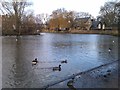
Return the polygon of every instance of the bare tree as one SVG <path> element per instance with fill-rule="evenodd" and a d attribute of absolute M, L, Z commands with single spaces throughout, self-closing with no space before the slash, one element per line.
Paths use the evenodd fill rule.
<path fill-rule="evenodd" d="M 21 25 L 21 20 L 25 10 L 25 7 L 27 7 L 33 4 L 26 1 L 28 0 L 8 0 L 10 1 L 4 0 L 4 2 L 2 1 L 0 1 L 1 7 L 0 9 L 3 14 L 6 14 L 10 16 L 14 16 L 15 20 L 15 25 L 18 36 L 20 34 L 20 30 L 19 32 Z"/>
<path fill-rule="evenodd" d="M 35 18 L 36 23 L 38 24 L 42 24 L 43 22 L 42 23 L 43 18 L 42 14 L 37 14 Z"/>
<path fill-rule="evenodd" d="M 116 4 L 119 2 L 115 1 L 111 1 L 113 2 L 107 2 L 104 4 L 105 5 L 100 8 L 100 12 L 102 19 L 107 25 L 107 26 L 111 26 L 117 24 L 118 20 L 118 14 L 119 10 L 118 12 L 119 8 L 115 6 L 117 5 Z"/>
<path fill-rule="evenodd" d="M 65 30 L 66 29 L 67 29 L 71 27 L 73 22 L 74 17 L 73 13 L 74 15 L 73 11 L 68 11 L 63 8 L 59 9 L 53 11 L 49 21 L 50 25 L 48 25 L 52 28 L 56 28 Z"/>
<path fill-rule="evenodd" d="M 81 18 L 92 17 L 92 15 L 86 12 L 76 12 L 75 14 L 75 18 Z"/>

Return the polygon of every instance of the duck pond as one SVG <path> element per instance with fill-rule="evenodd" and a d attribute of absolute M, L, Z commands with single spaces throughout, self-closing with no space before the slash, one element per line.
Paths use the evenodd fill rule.
<path fill-rule="evenodd" d="M 2 88 L 41 88 L 45 86 L 63 79 L 68 77 L 73 74 L 88 70 L 101 65 L 104 64 L 108 63 L 112 61 L 118 60 L 118 37 L 107 35 L 87 34 L 65 34 L 45 33 L 40 34 L 42 35 L 26 36 L 18 36 L 20 37 L 12 36 L 2 36 Z M 36 65 L 32 65 L 32 61 L 36 58 L 37 58 L 38 62 Z M 62 69 L 58 70 L 53 70 L 54 67 L 59 67 L 60 64 Z M 68 60 L 65 63 L 64 60 Z"/>

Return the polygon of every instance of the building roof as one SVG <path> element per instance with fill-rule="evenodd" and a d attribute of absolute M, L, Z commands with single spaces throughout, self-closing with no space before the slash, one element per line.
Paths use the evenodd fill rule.
<path fill-rule="evenodd" d="M 87 22 L 90 18 L 91 17 L 86 17 L 84 18 L 76 18 L 75 21 L 82 21 Z"/>
<path fill-rule="evenodd" d="M 100 22 L 98 21 L 93 20 L 92 23 L 92 28 L 96 28 Z"/>

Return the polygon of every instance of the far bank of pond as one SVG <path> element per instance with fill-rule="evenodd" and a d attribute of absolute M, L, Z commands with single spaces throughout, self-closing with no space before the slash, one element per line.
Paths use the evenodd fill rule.
<path fill-rule="evenodd" d="M 43 30 L 42 32 L 56 33 L 65 33 L 78 34 L 98 34 L 107 35 L 120 36 L 120 33 L 119 35 L 118 30 L 72 30 L 66 31 L 62 31 L 48 30 Z"/>
<path fill-rule="evenodd" d="M 106 35 L 119 36 L 120 36 L 119 31 L 117 30 L 75 30 L 71 29 L 73 30 L 63 30 L 59 31 L 51 30 L 40 30 L 40 32 L 38 33 L 22 33 L 18 35 L 40 35 L 40 33 L 61 33 L 65 34 L 63 33 L 72 34 L 95 34 Z M 7 33 L 3 34 L 2 32 L 2 36 L 15 36 L 19 34 L 13 33 Z"/>

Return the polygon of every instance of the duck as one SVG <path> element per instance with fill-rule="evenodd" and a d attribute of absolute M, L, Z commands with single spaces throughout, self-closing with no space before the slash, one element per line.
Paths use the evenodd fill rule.
<path fill-rule="evenodd" d="M 62 63 L 67 63 L 67 60 L 63 60 L 63 61 L 60 62 Z"/>
<path fill-rule="evenodd" d="M 106 78 L 111 75 L 111 72 L 108 72 L 102 76 L 105 78 Z"/>
<path fill-rule="evenodd" d="M 36 65 L 38 62 L 37 58 L 34 58 L 36 59 L 32 61 L 32 65 Z"/>
<path fill-rule="evenodd" d="M 107 75 L 111 75 L 111 70 L 107 70 Z"/>
<path fill-rule="evenodd" d="M 61 71 L 61 65 L 57 66 L 59 67 L 53 67 L 53 71 Z"/>
<path fill-rule="evenodd" d="M 104 78 L 107 78 L 107 75 L 103 75 Z"/>
<path fill-rule="evenodd" d="M 68 81 L 67 86 L 73 86 L 74 80 L 74 76 L 72 79 Z"/>
<path fill-rule="evenodd" d="M 112 49 L 110 47 L 108 50 L 109 54 L 110 53 Z"/>

